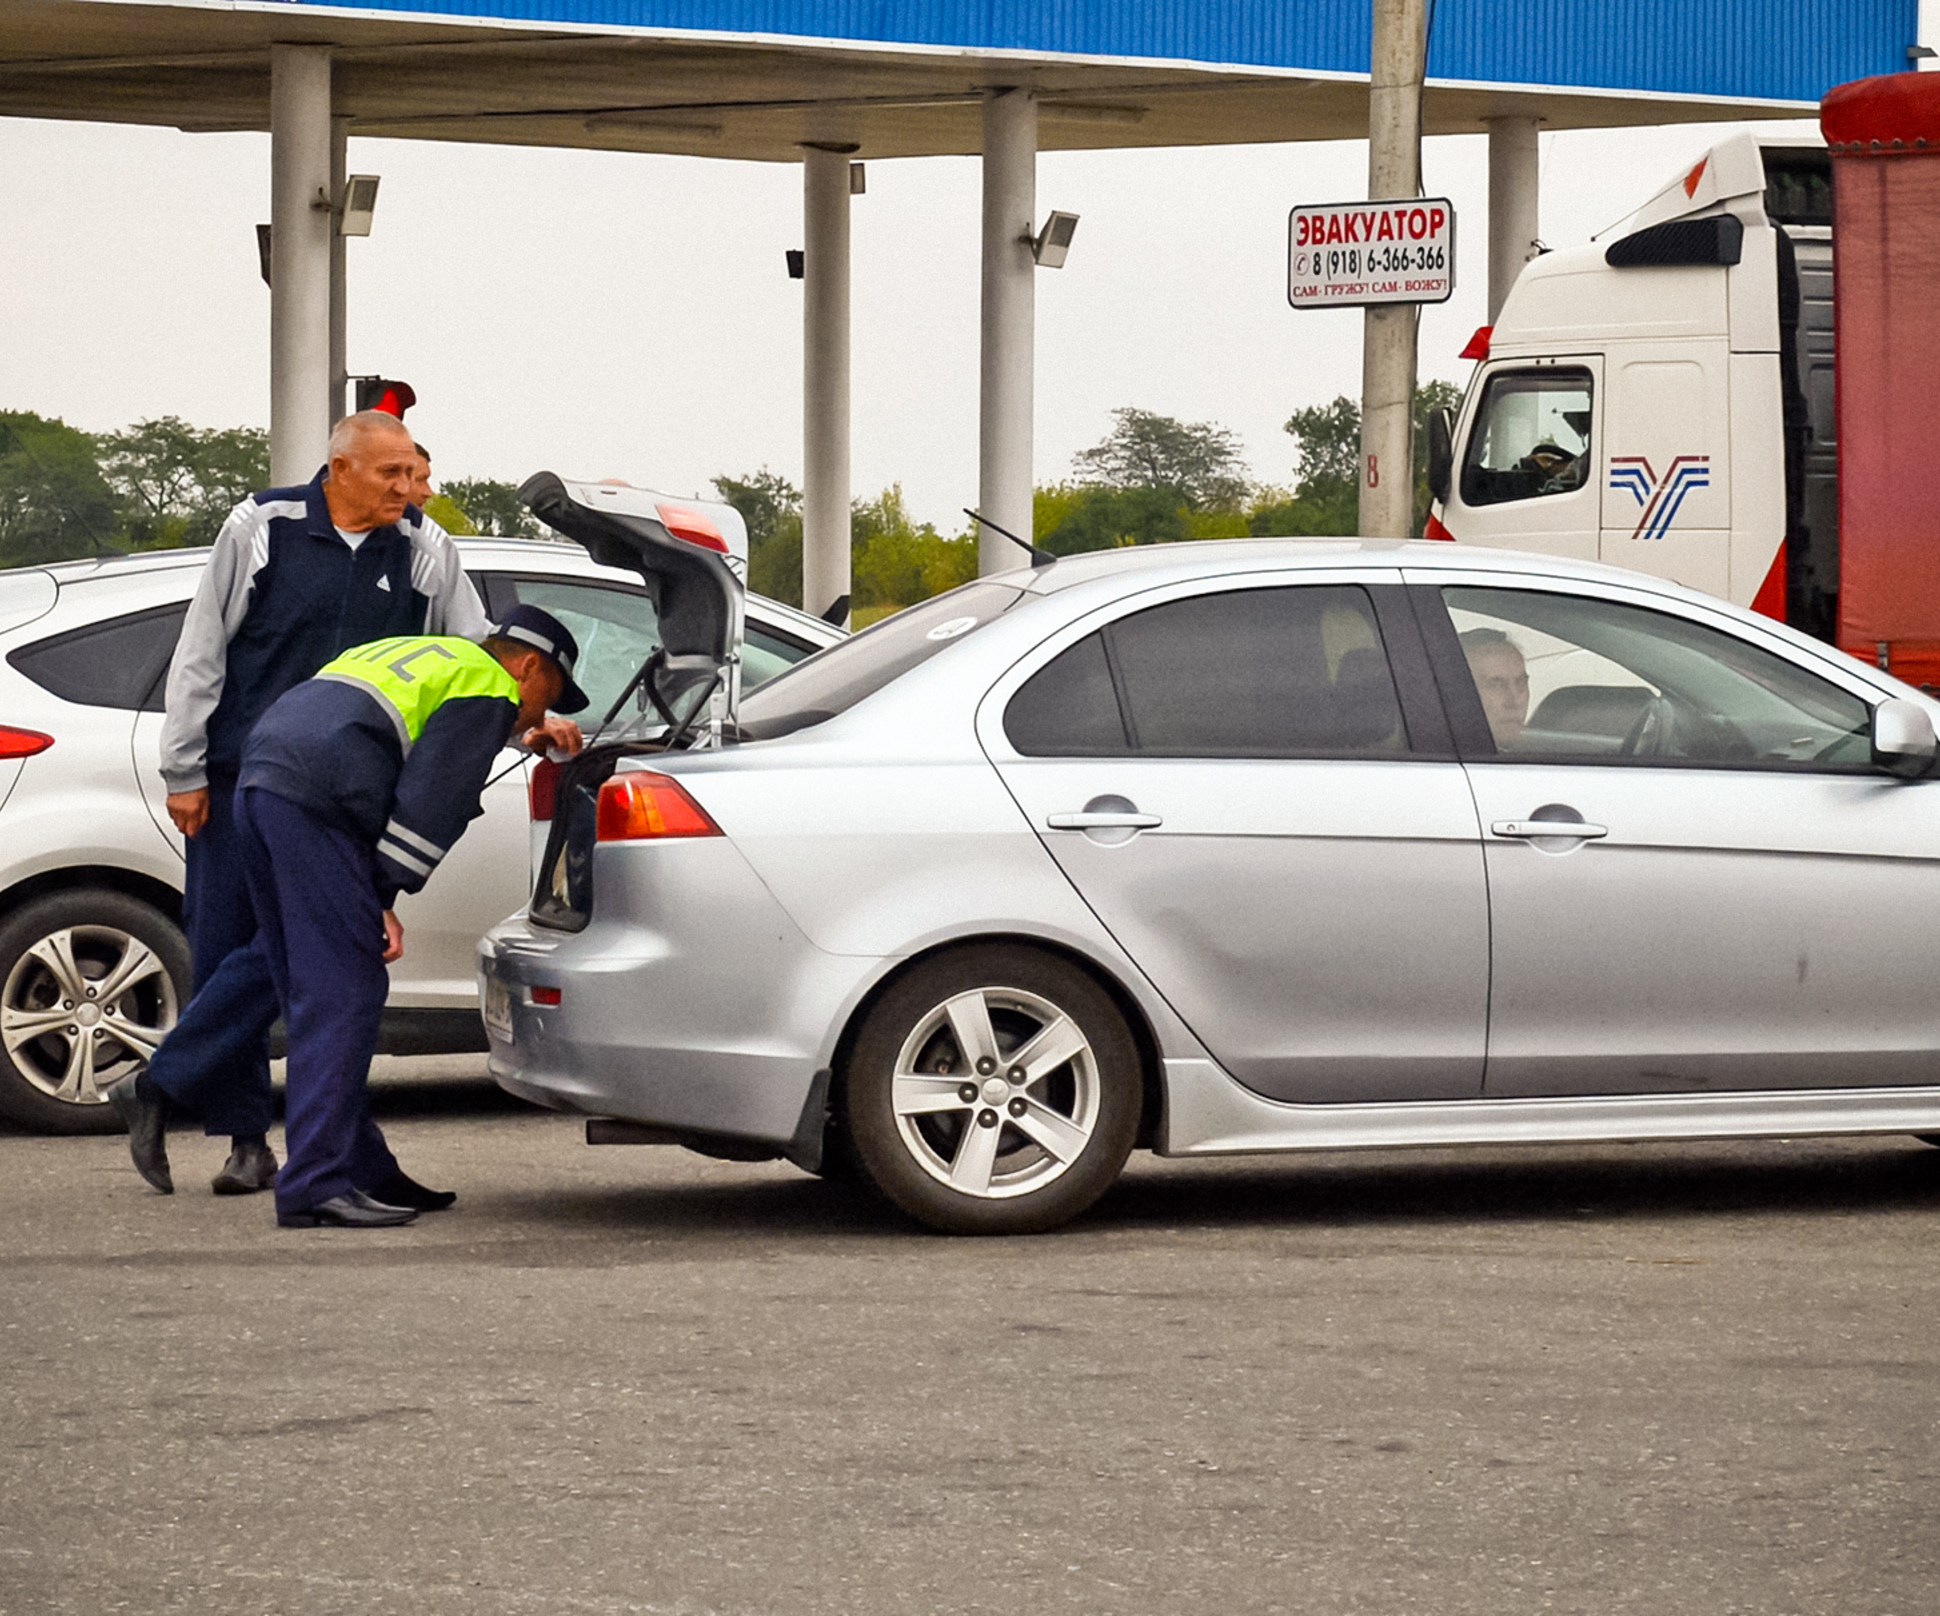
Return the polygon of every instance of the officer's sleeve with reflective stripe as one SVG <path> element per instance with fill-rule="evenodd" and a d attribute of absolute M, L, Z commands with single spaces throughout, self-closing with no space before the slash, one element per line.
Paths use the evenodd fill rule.
<path fill-rule="evenodd" d="M 398 891 L 417 892 L 473 818 L 482 812 L 482 794 L 497 756 L 510 738 L 519 709 L 510 701 L 498 696 L 471 696 L 448 699 L 428 718 L 398 777 L 391 817 L 376 846 L 387 908 Z"/>

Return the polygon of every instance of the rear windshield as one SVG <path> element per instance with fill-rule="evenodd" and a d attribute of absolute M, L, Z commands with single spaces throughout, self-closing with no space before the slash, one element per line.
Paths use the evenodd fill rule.
<path fill-rule="evenodd" d="M 811 656 L 742 698 L 739 709 L 739 729 L 746 739 L 772 738 L 821 723 L 853 706 L 956 641 L 999 616 L 1023 594 L 1016 585 L 976 581 L 891 616 L 852 637 Z"/>

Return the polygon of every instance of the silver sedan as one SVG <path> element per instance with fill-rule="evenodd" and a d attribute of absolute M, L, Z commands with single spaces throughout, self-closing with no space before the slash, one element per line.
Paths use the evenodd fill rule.
<path fill-rule="evenodd" d="M 1368 1146 L 1940 1131 L 1940 784 L 1934 780 L 1934 701 L 1778 624 L 1658 580 L 1591 565 L 1435 545 L 1276 540 L 1154 547 L 1078 557 L 969 584 L 820 653 L 754 692 L 696 748 L 601 748 L 568 773 L 533 903 L 480 945 L 492 1070 L 509 1091 L 587 1117 L 594 1141 L 677 1143 L 731 1157 L 785 1156 L 811 1171 L 854 1169 L 915 1220 L 951 1232 L 1018 1233 L 1053 1228 L 1092 1204 L 1139 1145 L 1173 1156 Z"/>

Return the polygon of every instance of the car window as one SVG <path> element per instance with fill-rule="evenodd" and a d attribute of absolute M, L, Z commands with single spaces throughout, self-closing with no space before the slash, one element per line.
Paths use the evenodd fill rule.
<path fill-rule="evenodd" d="M 1508 759 L 1864 771 L 1870 767 L 1869 708 L 1863 700 L 1747 641 L 1680 617 L 1624 603 L 1536 591 L 1451 587 L 1442 591 L 1498 755 Z"/>
<path fill-rule="evenodd" d="M 739 714 L 741 732 L 750 739 L 772 738 L 820 723 L 841 713 L 963 637 L 988 624 L 1017 601 L 1023 591 L 1014 585 L 983 581 L 962 586 L 886 618 L 855 635 L 814 654 L 743 699 Z"/>
<path fill-rule="evenodd" d="M 1583 486 L 1588 468 L 1593 390 L 1591 372 L 1578 367 L 1546 367 L 1534 370 L 1497 372 L 1488 378 L 1470 435 L 1459 486 L 1463 503 L 1472 507 L 1572 492 Z"/>
<path fill-rule="evenodd" d="M 491 612 L 497 618 L 518 603 L 533 604 L 554 614 L 573 634 L 581 650 L 575 677 L 589 696 L 589 723 L 602 718 L 641 664 L 659 644 L 656 609 L 643 589 L 598 581 L 492 574 L 481 580 Z M 744 691 L 756 687 L 808 656 L 814 648 L 782 632 L 748 622 L 743 647 L 742 682 Z"/>
<path fill-rule="evenodd" d="M 1061 654 L 1022 686 L 1005 710 L 1005 733 L 1021 754 L 1046 756 L 1139 754 L 1202 757 L 1373 756 L 1403 754 L 1407 739 L 1384 645 L 1367 591 L 1354 586 L 1303 585 L 1211 593 L 1168 602 L 1121 618 Z"/>
<path fill-rule="evenodd" d="M 162 712 L 166 672 L 188 608 L 185 602 L 131 614 L 59 634 L 16 649 L 7 659 L 19 672 L 62 700 L 85 705 L 137 711 Z"/>

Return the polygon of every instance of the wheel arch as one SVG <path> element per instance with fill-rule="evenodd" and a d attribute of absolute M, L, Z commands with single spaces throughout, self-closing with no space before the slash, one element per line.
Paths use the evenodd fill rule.
<path fill-rule="evenodd" d="M 113 891 L 148 903 L 179 928 L 183 925 L 182 895 L 179 889 L 141 872 L 113 865 L 77 865 L 39 872 L 15 883 L 0 893 L 0 920 L 35 900 L 59 893 L 95 888 Z"/>
<path fill-rule="evenodd" d="M 1085 973 L 1110 998 L 1123 1019 L 1139 1055 L 1142 1095 L 1140 1120 L 1134 1148 L 1150 1148 L 1156 1141 L 1165 1103 L 1158 1038 L 1143 1007 L 1115 973 L 1079 949 L 1033 933 L 999 931 L 952 937 L 898 961 L 878 978 L 850 1009 L 832 1053 L 829 1102 L 831 1115 L 840 1115 L 845 1104 L 848 1066 L 859 1031 L 880 999 L 915 969 L 943 955 L 981 946 L 998 945 L 1022 948 L 1057 958 Z"/>

